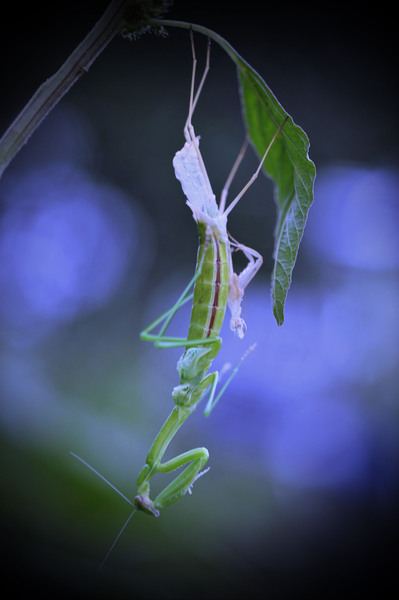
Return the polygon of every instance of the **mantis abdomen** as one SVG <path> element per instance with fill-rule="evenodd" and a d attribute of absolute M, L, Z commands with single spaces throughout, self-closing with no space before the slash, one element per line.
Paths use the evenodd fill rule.
<path fill-rule="evenodd" d="M 199 247 L 197 261 L 197 267 L 200 271 L 195 283 L 192 310 L 188 336 L 188 340 L 198 340 L 206 338 L 215 338 L 219 336 L 226 310 L 229 287 L 229 268 L 227 244 L 222 241 L 214 234 L 209 232 L 204 224 L 198 222 L 199 242 Z"/>

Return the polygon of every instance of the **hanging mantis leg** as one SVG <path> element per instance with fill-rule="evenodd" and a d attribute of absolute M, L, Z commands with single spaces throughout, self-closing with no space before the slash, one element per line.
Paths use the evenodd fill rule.
<path fill-rule="evenodd" d="M 192 290 L 200 271 L 198 269 L 194 276 L 185 289 L 175 304 L 140 333 L 140 338 L 145 341 L 152 341 L 157 348 L 161 348 L 180 347 L 184 346 L 185 338 L 172 337 L 164 335 L 172 320 L 179 309 L 193 298 L 193 294 Z M 149 333 L 153 330 L 162 322 L 162 326 L 158 334 Z"/>
<path fill-rule="evenodd" d="M 190 340 L 187 338 L 166 336 L 165 334 L 175 315 L 180 308 L 193 299 L 193 292 L 194 286 L 201 273 L 202 268 L 205 256 L 204 252 L 196 270 L 194 277 L 190 281 L 174 305 L 159 317 L 145 329 L 140 334 L 140 338 L 145 341 L 152 341 L 156 348 L 188 347 L 197 346 L 200 344 L 213 344 L 214 338 Z M 162 323 L 161 328 L 157 334 L 149 333 Z"/>

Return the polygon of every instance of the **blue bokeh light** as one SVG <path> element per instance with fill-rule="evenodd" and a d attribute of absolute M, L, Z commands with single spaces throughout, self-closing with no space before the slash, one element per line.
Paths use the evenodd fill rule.
<path fill-rule="evenodd" d="M 399 445 L 392 433 L 392 419 L 397 420 L 397 370 L 399 362 L 399 320 L 397 314 L 399 295 L 398 267 L 399 199 L 399 178 L 396 172 L 388 169 L 371 171 L 361 168 L 333 167 L 319 174 L 317 202 L 311 211 L 301 252 L 301 261 L 311 267 L 305 281 L 297 281 L 295 272 L 286 307 L 286 323 L 278 329 L 270 317 L 271 309 L 259 277 L 247 290 L 247 324 L 246 347 L 256 341 L 258 346 L 241 367 L 245 375 L 236 377 L 232 391 L 235 415 L 224 429 L 225 438 L 251 448 L 276 483 L 299 489 L 316 489 L 356 490 L 359 494 L 378 486 L 388 498 L 393 481 L 384 466 L 388 452 L 392 466 L 398 463 Z M 224 354 L 237 353 L 237 345 L 224 330 Z"/>
<path fill-rule="evenodd" d="M 399 171 L 387 167 L 370 169 L 362 166 L 341 165 L 326 168 L 319 173 L 316 182 L 315 196 L 317 200 L 312 208 L 310 220 L 316 222 L 317 226 L 306 229 L 305 244 L 310 245 L 320 254 L 339 265 L 353 267 L 379 270 L 386 269 L 394 269 L 399 267 Z"/>
<path fill-rule="evenodd" d="M 138 249 L 139 238 L 137 218 L 122 191 L 93 181 L 80 170 L 66 162 L 56 162 L 46 167 L 35 169 L 9 186 L 4 199 L 5 212 L 0 227 L 0 284 L 2 291 L 0 302 L 0 316 L 8 326 L 25 327 L 25 332 L 39 323 L 43 334 L 61 322 L 68 322 L 78 315 L 99 307 L 110 299 L 118 288 L 127 269 Z"/>

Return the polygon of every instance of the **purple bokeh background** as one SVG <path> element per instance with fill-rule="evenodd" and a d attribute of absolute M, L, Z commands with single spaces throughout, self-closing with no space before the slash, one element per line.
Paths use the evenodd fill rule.
<path fill-rule="evenodd" d="M 243 343 L 233 337 L 227 325 L 223 331 L 223 348 L 214 366 L 235 365 L 252 343 L 256 344 L 209 420 L 198 412 L 182 431 L 176 453 L 200 444 L 209 447 L 211 471 L 195 486 L 193 497 L 175 505 L 157 523 L 137 519 L 116 550 L 106 578 L 111 590 L 138 591 L 148 585 L 155 598 L 179 598 L 196 584 L 197 597 L 235 597 L 252 584 L 257 593 L 275 598 L 309 597 L 307 591 L 342 589 L 343 580 L 357 583 L 383 563 L 380 584 L 388 578 L 399 482 L 398 389 L 399 337 L 399 171 L 397 167 L 397 118 L 388 62 L 346 24 L 317 22 L 312 28 L 304 15 L 290 14 L 284 41 L 275 26 L 268 37 L 251 21 L 211 19 L 193 3 L 192 13 L 175 17 L 206 24 L 223 34 L 260 73 L 311 140 L 311 157 L 317 165 L 315 195 L 287 302 L 285 324 L 278 329 L 271 314 L 269 284 L 275 215 L 270 184 L 262 178 L 231 215 L 231 234 L 264 254 L 265 266 L 248 289 L 244 309 L 248 330 Z M 173 153 L 182 146 L 191 64 L 186 31 L 173 31 L 168 40 L 146 37 L 132 44 L 119 38 L 57 107 L 10 166 L 0 184 L 0 285 L 1 385 L 0 423 L 4 465 L 3 517 L 12 565 L 19 564 L 41 582 L 47 575 L 54 584 L 73 572 L 74 589 L 80 589 L 78 573 L 94 588 L 92 565 L 100 563 L 127 511 L 68 456 L 69 449 L 79 453 L 132 497 L 134 482 L 155 433 L 172 407 L 170 395 L 177 378 L 175 367 L 180 351 L 160 352 L 139 341 L 138 333 L 173 303 L 193 273 L 196 247 L 196 231 L 172 168 Z M 214 47 L 209 78 L 197 110 L 195 122 L 216 194 L 221 188 L 243 138 L 234 68 L 221 51 Z M 43 44 L 36 44 L 32 70 L 18 84 L 3 111 L 5 129 L 16 110 L 72 49 L 88 28 L 84 20 L 54 37 L 37 18 L 36 32 L 43 31 Z M 237 191 L 253 172 L 257 160 L 249 154 L 236 183 Z M 180 335 L 187 329 L 188 310 L 181 310 L 173 326 Z M 169 548 L 177 548 L 185 573 L 183 579 Z M 57 49 L 57 56 L 42 65 L 47 44 Z M 26 22 L 24 49 L 32 42 Z M 96 15 L 88 10 L 85 19 L 91 24 Z M 15 72 L 21 72 L 20 59 L 15 55 Z"/>

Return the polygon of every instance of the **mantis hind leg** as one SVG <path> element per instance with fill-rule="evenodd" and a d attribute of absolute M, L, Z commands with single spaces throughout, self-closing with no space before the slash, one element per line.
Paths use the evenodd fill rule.
<path fill-rule="evenodd" d="M 174 305 L 159 317 L 145 329 L 140 334 L 140 338 L 145 341 L 152 341 L 157 348 L 162 348 L 179 347 L 184 346 L 185 339 L 183 338 L 164 335 L 176 313 L 180 308 L 192 299 L 193 294 L 190 290 L 193 284 L 193 279 Z M 161 323 L 162 325 L 158 333 L 150 333 Z"/>
<path fill-rule="evenodd" d="M 204 252 L 194 275 L 174 305 L 170 308 L 140 333 L 140 338 L 145 341 L 152 341 L 157 348 L 190 347 L 215 343 L 215 338 L 195 339 L 189 340 L 186 338 L 170 336 L 164 335 L 178 310 L 188 302 L 193 299 L 193 288 L 201 272 L 205 256 Z M 151 333 L 158 325 L 161 325 L 158 333 Z"/>

